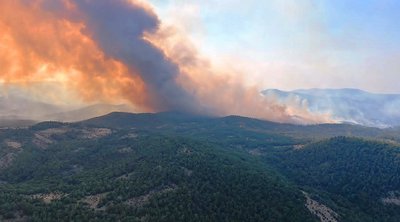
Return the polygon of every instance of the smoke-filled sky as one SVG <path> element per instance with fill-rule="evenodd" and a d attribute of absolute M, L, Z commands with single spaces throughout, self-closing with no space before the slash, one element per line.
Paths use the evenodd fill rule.
<path fill-rule="evenodd" d="M 344 87 L 358 88 L 378 92 L 399 92 L 397 73 L 400 67 L 399 25 L 396 21 L 396 13 L 400 7 L 396 1 L 334 1 L 280 0 L 263 1 L 209 0 L 203 1 L 133 0 L 16 0 L 0 2 L 0 80 L 3 96 L 17 89 L 42 102 L 69 105 L 101 103 L 130 103 L 135 111 L 156 111 L 175 110 L 216 115 L 237 114 L 284 122 L 332 122 L 329 114 L 310 114 L 306 104 L 301 107 L 292 108 L 281 104 L 273 98 L 266 98 L 260 95 L 260 90 L 267 88 L 291 89 L 317 87 L 339 88 Z"/>
<path fill-rule="evenodd" d="M 262 82 L 263 88 L 276 88 L 288 90 L 302 88 L 358 88 L 375 92 L 400 93 L 400 25 L 399 21 L 400 1 L 396 0 L 270 0 L 249 0 L 245 1 L 235 0 L 208 0 L 204 1 L 190 0 L 151 0 L 162 18 L 173 23 L 179 23 L 201 47 L 201 49 L 215 60 L 221 60 L 244 70 L 250 81 L 255 82 Z"/>

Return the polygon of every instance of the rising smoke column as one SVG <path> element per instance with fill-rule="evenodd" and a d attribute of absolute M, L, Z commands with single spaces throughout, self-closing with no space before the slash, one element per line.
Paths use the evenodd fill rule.
<path fill-rule="evenodd" d="M 152 33 L 158 30 L 160 22 L 154 13 L 145 8 L 141 5 L 126 1 L 104 0 L 91 0 L 87 1 L 76 1 L 77 6 L 81 12 L 86 25 L 84 32 L 91 36 L 103 50 L 107 55 L 127 65 L 131 72 L 137 72 L 143 80 L 152 95 L 151 106 L 157 110 L 171 110 L 176 109 L 192 112 L 201 108 L 197 104 L 196 99 L 177 84 L 176 79 L 180 73 L 179 67 L 168 59 L 161 51 L 143 38 L 144 33 Z"/>
<path fill-rule="evenodd" d="M 246 73 L 238 71 L 226 66 L 222 67 L 213 66 L 212 62 L 197 52 L 196 48 L 188 39 L 185 34 L 181 32 L 173 26 L 163 25 L 156 32 L 150 33 L 146 33 L 145 38 L 162 50 L 174 63 L 179 65 L 182 74 L 178 76 L 178 81 L 186 90 L 191 92 L 202 103 L 207 105 L 207 109 L 212 113 L 220 115 L 240 115 L 259 118 L 281 122 L 287 122 L 299 124 L 334 122 L 329 113 L 319 114 L 311 113 L 308 109 L 307 103 L 301 106 L 284 105 L 274 97 L 266 97 L 260 94 L 259 89 L 263 86 L 246 86 Z M 232 63 L 237 62 L 232 59 Z"/>
<path fill-rule="evenodd" d="M 184 111 L 219 115 L 238 114 L 285 122 L 294 120 L 290 117 L 299 112 L 307 122 L 319 122 L 322 118 L 309 115 L 306 109 L 294 112 L 272 100 L 266 100 L 259 93 L 256 87 L 244 87 L 240 78 L 224 74 L 228 70 L 216 70 L 207 59 L 201 58 L 182 32 L 167 32 L 161 22 L 148 5 L 134 0 L 14 0 L 16 1 L 0 1 L 0 79 L 6 82 L 18 82 L 25 86 L 34 81 L 61 80 L 86 101 L 112 101 L 127 100 L 144 111 L 180 110 Z"/>
<path fill-rule="evenodd" d="M 160 51 L 142 38 L 144 32 L 151 32 L 157 29 L 159 21 L 153 13 L 141 5 L 121 0 L 100 0 L 92 1 L 80 0 L 72 1 L 50 0 L 35 1 L 20 1 L 2 3 L 1 8 L 5 11 L 12 12 L 16 11 L 24 15 L 19 18 L 8 13 L 3 13 L 4 30 L 10 29 L 10 43 L 5 43 L 8 47 L 4 54 L 17 54 L 11 61 L 16 61 L 17 70 L 0 70 L 1 75 L 6 81 L 11 80 L 34 81 L 57 76 L 62 71 L 67 79 L 73 79 L 72 84 L 76 84 L 81 93 L 89 99 L 96 96 L 96 88 L 102 89 L 104 94 L 118 96 L 125 96 L 136 105 L 147 107 L 152 110 L 162 110 L 179 109 L 193 112 L 196 101 L 176 84 L 175 79 L 179 72 L 177 66 L 169 61 Z M 130 94 L 123 84 L 138 88 L 135 95 Z M 20 25 L 21 20 L 28 21 L 32 24 Z M 122 80 L 112 85 L 119 74 Z M 120 87 L 124 88 L 123 92 L 112 93 Z M 6 64 L 2 67 L 10 67 L 14 66 Z M 10 46 L 12 41 L 16 45 Z M 145 100 L 138 98 L 143 96 Z"/>

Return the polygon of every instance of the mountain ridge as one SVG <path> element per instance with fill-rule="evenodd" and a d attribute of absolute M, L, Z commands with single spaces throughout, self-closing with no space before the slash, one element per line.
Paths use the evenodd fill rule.
<path fill-rule="evenodd" d="M 306 109 L 312 114 L 326 114 L 330 116 L 332 120 L 339 122 L 344 122 L 368 126 L 385 128 L 386 127 L 392 127 L 400 125 L 400 94 L 387 94 L 371 93 L 358 89 L 347 88 L 339 89 L 320 89 L 316 88 L 312 89 L 301 89 L 290 91 L 286 91 L 275 89 L 268 89 L 261 92 L 267 98 L 274 98 L 281 104 L 294 109 Z"/>

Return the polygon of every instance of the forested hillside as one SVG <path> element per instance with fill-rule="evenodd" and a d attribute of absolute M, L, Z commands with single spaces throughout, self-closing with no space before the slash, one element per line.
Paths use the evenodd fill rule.
<path fill-rule="evenodd" d="M 335 221 L 400 221 L 400 148 L 396 129 L 385 130 L 349 125 L 330 125 L 298 126 L 269 122 L 236 116 L 217 118 L 170 112 L 157 114 L 139 114 L 115 113 L 75 124 L 52 122 L 44 122 L 28 128 L 6 129 L 0 130 L 0 220 L 5 221 L 233 221 Z"/>
<path fill-rule="evenodd" d="M 399 202 L 394 200 L 399 199 L 400 183 L 400 146 L 391 144 L 344 137 L 339 137 L 311 144 L 299 150 L 281 153 L 279 165 L 282 173 L 284 173 L 304 189 L 314 192 L 322 198 L 326 198 L 327 203 L 330 202 L 337 212 L 343 214 L 343 220 L 350 221 L 397 221 L 400 217 Z"/>

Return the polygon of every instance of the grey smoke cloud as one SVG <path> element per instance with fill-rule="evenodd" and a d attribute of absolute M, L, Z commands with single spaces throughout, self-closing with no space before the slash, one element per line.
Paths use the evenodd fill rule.
<path fill-rule="evenodd" d="M 75 2 L 86 25 L 84 32 L 94 39 L 107 55 L 126 64 L 129 68 L 131 73 L 135 73 L 139 74 L 146 84 L 152 97 L 152 107 L 158 110 L 166 110 L 177 109 L 191 111 L 198 109 L 196 99 L 177 84 L 176 79 L 179 74 L 179 67 L 168 60 L 162 51 L 152 45 L 142 37 L 147 32 L 153 32 L 158 29 L 160 22 L 155 14 L 138 5 L 122 0 L 76 0 Z"/>

